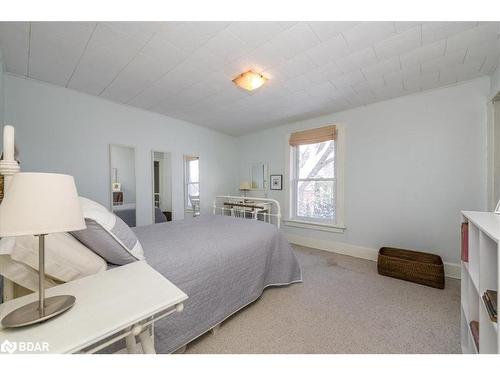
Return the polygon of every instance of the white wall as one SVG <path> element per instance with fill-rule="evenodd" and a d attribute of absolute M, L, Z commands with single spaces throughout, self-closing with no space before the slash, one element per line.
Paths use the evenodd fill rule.
<path fill-rule="evenodd" d="M 234 138 L 196 125 L 134 108 L 113 103 L 107 100 L 27 79 L 5 75 L 5 122 L 15 126 L 21 161 L 21 169 L 25 171 L 42 171 L 68 173 L 74 175 L 80 194 L 110 206 L 109 143 L 134 146 L 136 151 L 137 199 L 137 225 L 145 225 L 152 222 L 152 185 L 151 150 L 171 151 L 173 183 L 173 215 L 176 220 L 184 216 L 183 193 L 183 154 L 200 155 L 201 212 L 210 212 L 213 196 L 234 191 L 236 170 L 234 161 L 235 149 Z"/>
<path fill-rule="evenodd" d="M 269 162 L 269 174 L 286 174 L 287 137 L 292 131 L 332 124 L 344 124 L 346 129 L 345 194 L 345 223 L 348 229 L 343 233 L 332 233 L 284 226 L 284 230 L 290 235 L 321 243 L 338 242 L 374 249 L 384 246 L 396 246 L 439 253 L 446 262 L 458 263 L 459 259 L 459 230 L 460 210 L 485 210 L 486 203 L 486 106 L 490 85 L 489 78 L 482 78 L 451 87 L 421 93 L 283 126 L 240 137 L 238 141 L 240 160 L 240 180 L 246 179 L 250 162 L 260 161 Z M 286 191 L 269 191 L 268 196 L 279 200 L 286 207 Z M 284 184 L 289 184 L 285 175 Z"/>

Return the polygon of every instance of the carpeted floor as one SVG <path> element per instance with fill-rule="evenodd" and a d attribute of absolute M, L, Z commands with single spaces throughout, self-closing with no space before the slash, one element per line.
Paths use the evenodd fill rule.
<path fill-rule="evenodd" d="M 374 262 L 307 248 L 295 246 L 296 254 L 302 267 L 304 282 L 286 287 L 268 288 L 257 301 L 224 322 L 216 334 L 208 333 L 188 345 L 186 353 L 460 353 L 460 320 L 460 280 L 446 279 L 446 289 L 440 290 L 378 275 Z"/>

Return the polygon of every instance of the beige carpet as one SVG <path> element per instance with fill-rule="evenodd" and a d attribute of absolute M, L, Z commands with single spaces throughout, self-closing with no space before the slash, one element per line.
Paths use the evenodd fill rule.
<path fill-rule="evenodd" d="M 188 345 L 186 353 L 460 353 L 459 323 L 460 285 L 459 280 L 447 279 L 444 291 L 378 275 L 374 262 L 307 248 L 295 246 L 296 254 L 302 267 L 304 282 L 286 287 L 268 288 L 257 301 L 224 322 L 216 334 L 208 333 Z"/>

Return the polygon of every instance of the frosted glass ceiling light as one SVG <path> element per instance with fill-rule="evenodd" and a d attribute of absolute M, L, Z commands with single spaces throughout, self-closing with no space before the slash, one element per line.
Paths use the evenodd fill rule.
<path fill-rule="evenodd" d="M 233 81 L 236 85 L 248 91 L 252 91 L 262 86 L 267 80 L 264 76 L 260 74 L 250 70 L 236 77 Z"/>

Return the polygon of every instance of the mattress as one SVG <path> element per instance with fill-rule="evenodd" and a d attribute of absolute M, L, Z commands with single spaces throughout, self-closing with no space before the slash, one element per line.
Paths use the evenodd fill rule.
<path fill-rule="evenodd" d="M 188 298 L 183 313 L 173 314 L 155 323 L 155 345 L 158 353 L 170 353 L 183 346 L 212 328 L 243 307 L 256 300 L 267 286 L 276 285 L 285 285 L 302 281 L 301 270 L 290 245 L 278 228 L 269 224 L 254 220 L 248 220 L 224 216 L 204 215 L 196 218 L 133 228 L 141 243 L 148 263 L 187 294 Z"/>

